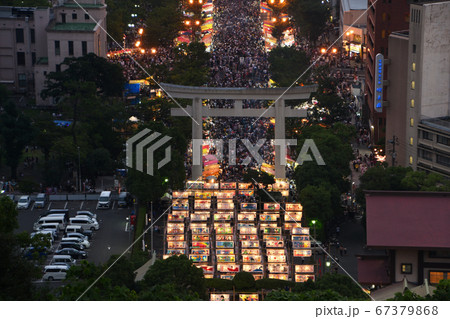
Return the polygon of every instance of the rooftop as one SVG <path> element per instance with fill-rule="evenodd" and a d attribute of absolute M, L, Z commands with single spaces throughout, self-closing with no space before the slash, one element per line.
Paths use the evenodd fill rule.
<path fill-rule="evenodd" d="M 367 1 L 368 0 L 342 0 L 343 11 L 358 10 L 365 10 L 368 8 Z"/>
<path fill-rule="evenodd" d="M 421 121 L 423 123 L 421 124 L 427 125 L 434 128 L 450 132 L 450 117 L 442 117 L 438 118 L 435 118 L 425 119 Z"/>
<path fill-rule="evenodd" d="M 97 24 L 95 23 L 57 23 L 50 29 L 53 31 L 93 31 L 95 28 Z"/>
<path fill-rule="evenodd" d="M 106 6 L 103 4 L 95 4 L 79 3 L 79 5 L 75 3 L 67 3 L 63 5 L 64 7 L 75 8 L 79 8 L 80 6 L 84 8 L 100 8 Z"/>

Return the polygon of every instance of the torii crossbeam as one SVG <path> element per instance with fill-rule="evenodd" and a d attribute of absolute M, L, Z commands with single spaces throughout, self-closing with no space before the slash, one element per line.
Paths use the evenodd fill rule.
<path fill-rule="evenodd" d="M 171 116 L 191 116 L 196 121 L 192 121 L 192 138 L 201 140 L 203 127 L 202 122 L 203 117 L 234 117 L 275 118 L 275 140 L 285 140 L 285 118 L 290 117 L 305 118 L 307 114 L 305 109 L 295 109 L 285 106 L 285 100 L 304 100 L 309 99 L 311 93 L 316 92 L 318 87 L 317 85 L 311 85 L 299 87 L 285 88 L 235 88 L 201 87 L 184 86 L 162 83 L 160 83 L 162 89 L 174 98 L 192 99 L 192 105 L 183 109 L 179 108 L 175 108 L 171 109 Z M 280 146 L 275 145 L 275 178 L 285 178 L 285 166 L 281 160 L 281 154 L 285 154 L 280 148 Z M 243 100 L 263 100 L 276 101 L 273 107 L 257 109 L 243 109 Z M 221 100 L 234 100 L 234 108 L 212 108 L 204 107 L 201 101 L 206 99 Z M 202 174 L 202 164 L 192 166 L 192 179 L 197 180 Z"/>

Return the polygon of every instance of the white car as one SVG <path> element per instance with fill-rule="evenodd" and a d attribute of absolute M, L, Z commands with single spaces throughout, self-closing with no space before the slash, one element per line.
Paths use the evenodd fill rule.
<path fill-rule="evenodd" d="M 30 196 L 26 195 L 22 196 L 21 196 L 17 204 L 17 208 L 20 209 L 28 209 L 31 203 L 31 201 Z"/>
<path fill-rule="evenodd" d="M 97 215 L 89 211 L 77 211 L 76 215 L 79 216 L 87 216 L 91 218 L 92 219 L 97 219 Z"/>
<path fill-rule="evenodd" d="M 64 280 L 66 277 L 67 271 L 69 270 L 69 266 L 59 265 L 48 265 L 50 266 L 45 266 L 43 280 L 49 280 L 47 281 L 58 280 Z"/>
<path fill-rule="evenodd" d="M 68 242 L 73 242 L 81 244 L 85 249 L 90 247 L 90 244 L 88 240 L 82 239 L 78 237 L 64 237 L 61 239 L 61 243 Z"/>

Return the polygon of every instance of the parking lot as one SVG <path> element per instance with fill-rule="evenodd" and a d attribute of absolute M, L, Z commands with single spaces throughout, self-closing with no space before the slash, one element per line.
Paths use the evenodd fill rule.
<path fill-rule="evenodd" d="M 26 231 L 30 233 L 33 232 L 33 225 L 39 218 L 40 214 L 51 209 L 69 209 L 70 217 L 74 217 L 79 210 L 86 210 L 96 214 L 100 229 L 93 232 L 90 248 L 85 250 L 88 254 L 87 260 L 96 264 L 104 264 L 113 254 L 122 254 L 129 246 L 133 239 L 127 219 L 134 207 L 124 208 L 118 208 L 116 199 L 112 201 L 111 209 L 96 209 L 97 201 L 93 199 L 85 200 L 63 200 L 71 197 L 62 194 L 57 200 L 51 200 L 45 204 L 45 208 L 38 209 L 34 207 L 34 201 L 32 201 L 29 208 L 19 210 L 18 219 L 19 226 L 18 232 Z M 56 251 L 59 241 L 58 239 L 52 247 L 52 251 Z M 51 253 L 47 260 L 51 260 Z"/>

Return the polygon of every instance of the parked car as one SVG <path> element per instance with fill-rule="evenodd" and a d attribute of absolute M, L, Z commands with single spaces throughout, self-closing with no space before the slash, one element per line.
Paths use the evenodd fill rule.
<path fill-rule="evenodd" d="M 76 215 L 79 216 L 87 216 L 91 218 L 92 219 L 97 219 L 97 215 L 89 211 L 77 211 Z"/>
<path fill-rule="evenodd" d="M 58 237 L 58 235 L 56 231 L 50 230 L 41 230 L 34 232 L 29 236 L 31 237 L 35 235 L 36 234 L 49 234 L 52 238 L 53 241 L 57 239 Z"/>
<path fill-rule="evenodd" d="M 64 238 L 68 237 L 75 238 L 79 238 L 83 240 L 89 241 L 89 237 L 88 236 L 78 232 L 79 233 L 75 232 L 69 232 L 64 235 Z"/>
<path fill-rule="evenodd" d="M 44 208 L 46 206 L 47 200 L 47 195 L 44 193 L 40 193 L 36 196 L 35 203 L 34 207 L 37 208 Z"/>
<path fill-rule="evenodd" d="M 48 265 L 50 266 L 45 266 L 43 280 L 49 280 L 47 281 L 58 280 L 63 280 L 66 278 L 67 272 L 70 268 L 66 265 L 67 266 L 61 265 Z"/>
<path fill-rule="evenodd" d="M 56 236 L 59 236 L 60 224 L 58 223 L 45 223 L 41 225 L 35 230 L 37 231 L 46 230 L 50 230 L 56 233 Z"/>
<path fill-rule="evenodd" d="M 81 244 L 77 242 L 73 241 L 61 241 L 60 246 L 59 244 L 59 249 L 70 248 L 76 249 L 80 251 L 82 251 L 84 250 L 84 246 Z"/>
<path fill-rule="evenodd" d="M 48 211 L 43 213 L 39 216 L 40 218 L 45 217 L 52 215 L 64 215 L 65 222 L 67 223 L 69 219 L 69 210 L 67 209 L 52 209 Z"/>
<path fill-rule="evenodd" d="M 28 209 L 31 203 L 31 201 L 30 196 L 26 195 L 22 196 L 21 196 L 17 204 L 17 208 L 20 209 Z"/>
<path fill-rule="evenodd" d="M 70 242 L 74 242 L 79 244 L 83 246 L 84 250 L 85 249 L 90 247 L 90 244 L 88 240 L 79 238 L 80 237 L 63 237 L 61 241 L 61 243 Z"/>
<path fill-rule="evenodd" d="M 38 249 L 34 247 L 29 247 L 25 248 L 23 255 L 26 259 L 30 260 L 37 259 L 46 258 L 48 253 L 48 250 L 44 248 Z"/>
<path fill-rule="evenodd" d="M 86 230 L 82 227 L 78 225 L 67 225 L 66 228 L 65 233 L 78 233 L 82 234 L 86 236 L 90 239 L 92 238 L 92 231 L 90 230 Z"/>
<path fill-rule="evenodd" d="M 76 260 L 69 255 L 54 255 L 52 259 L 51 264 L 63 263 L 71 266 L 76 264 Z"/>
<path fill-rule="evenodd" d="M 57 250 L 55 253 L 55 255 L 68 255 L 75 259 L 80 259 L 80 258 L 84 259 L 87 258 L 87 252 L 78 250 L 73 248 L 64 248 Z"/>
<path fill-rule="evenodd" d="M 71 218 L 69 219 L 70 223 L 70 225 L 76 225 L 80 226 L 84 229 L 94 231 L 92 230 L 97 230 L 99 229 L 99 225 L 95 219 L 92 219 L 86 216 L 76 216 L 78 217 Z"/>
<path fill-rule="evenodd" d="M 123 208 L 131 206 L 132 202 L 132 197 L 130 193 L 128 192 L 122 192 L 119 194 L 118 203 L 118 207 L 122 207 Z"/>

